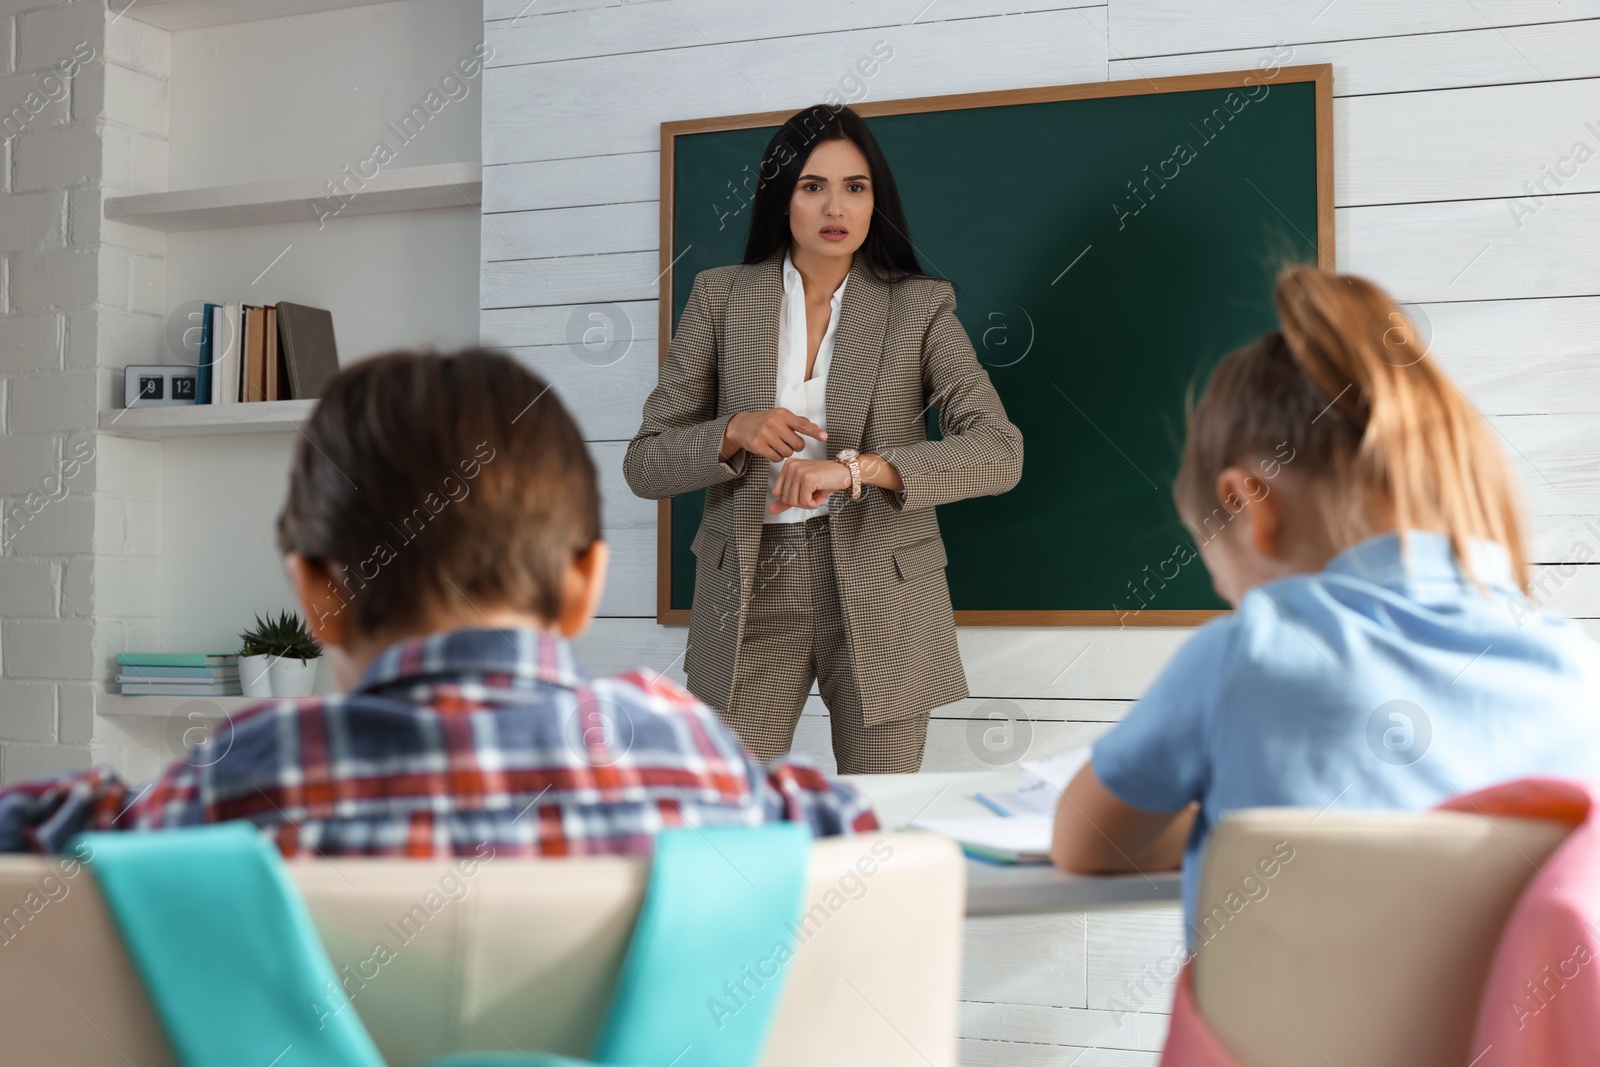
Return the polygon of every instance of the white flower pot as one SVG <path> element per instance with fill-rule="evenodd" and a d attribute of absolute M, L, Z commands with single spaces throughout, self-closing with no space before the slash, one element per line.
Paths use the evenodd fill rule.
<path fill-rule="evenodd" d="M 272 656 L 264 654 L 251 656 L 240 656 L 238 662 L 239 675 L 242 692 L 245 697 L 264 698 L 272 696 L 269 675 L 269 667 L 273 660 Z"/>
<path fill-rule="evenodd" d="M 268 671 L 272 697 L 301 697 L 310 695 L 313 691 L 320 657 L 307 660 L 274 657 Z"/>

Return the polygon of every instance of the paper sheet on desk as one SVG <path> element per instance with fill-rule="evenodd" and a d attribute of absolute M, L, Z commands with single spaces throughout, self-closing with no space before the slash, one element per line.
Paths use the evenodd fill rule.
<path fill-rule="evenodd" d="M 1064 787 L 1090 758 L 1091 750 L 1085 747 L 1066 751 L 1043 759 L 1021 762 L 1023 776 L 1017 787 L 1009 791 L 978 792 L 975 798 L 1000 814 L 1006 816 L 1053 815 Z"/>
<path fill-rule="evenodd" d="M 1023 815 L 1010 818 L 919 818 L 912 821 L 909 827 L 946 836 L 957 842 L 965 852 L 978 858 L 1003 863 L 1048 863 L 1053 820 L 1051 816 Z"/>

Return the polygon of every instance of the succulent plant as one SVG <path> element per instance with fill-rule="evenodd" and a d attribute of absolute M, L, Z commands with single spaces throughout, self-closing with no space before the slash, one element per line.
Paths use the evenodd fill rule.
<path fill-rule="evenodd" d="M 298 615 L 285 611 L 276 619 L 263 620 L 259 614 L 255 616 L 256 626 L 240 634 L 241 645 L 239 656 L 267 655 L 304 661 L 318 658 L 322 652 L 321 646 L 311 635 Z"/>

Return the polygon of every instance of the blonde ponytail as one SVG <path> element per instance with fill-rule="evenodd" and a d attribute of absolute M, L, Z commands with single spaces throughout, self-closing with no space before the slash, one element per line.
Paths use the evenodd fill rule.
<path fill-rule="evenodd" d="M 1462 566 L 1474 580 L 1468 543 L 1478 537 L 1504 546 L 1520 589 L 1528 591 L 1522 514 L 1511 471 L 1485 420 L 1442 372 L 1411 321 L 1382 289 L 1363 278 L 1294 265 L 1280 273 L 1275 294 L 1281 330 L 1222 360 L 1190 420 L 1190 431 L 1174 492 L 1181 510 L 1192 516 L 1214 509 L 1216 480 L 1222 470 L 1289 447 L 1296 473 L 1317 482 L 1332 548 L 1337 552 L 1368 535 L 1384 511 L 1398 530 L 1423 529 L 1446 533 Z"/>

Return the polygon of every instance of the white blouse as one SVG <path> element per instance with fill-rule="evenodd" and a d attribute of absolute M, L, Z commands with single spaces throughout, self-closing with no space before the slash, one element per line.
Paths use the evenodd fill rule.
<path fill-rule="evenodd" d="M 842 293 L 848 278 L 842 281 L 831 297 L 830 321 L 819 346 L 812 377 L 808 380 L 804 378 L 808 344 L 807 311 L 802 278 L 786 251 L 783 263 L 784 294 L 781 300 L 776 405 L 809 419 L 826 430 L 825 393 Z M 764 523 L 801 521 L 830 511 L 825 501 L 815 509 L 791 507 L 775 514 L 764 512 Z M 803 449 L 788 458 L 826 459 L 826 443 L 802 433 Z M 786 459 L 769 465 L 769 501 L 782 469 Z"/>

